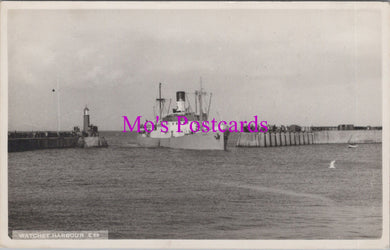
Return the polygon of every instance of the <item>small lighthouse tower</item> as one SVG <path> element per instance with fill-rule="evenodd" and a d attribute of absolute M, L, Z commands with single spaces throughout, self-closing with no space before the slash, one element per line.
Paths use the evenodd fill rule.
<path fill-rule="evenodd" d="M 84 108 L 84 112 L 83 127 L 83 131 L 87 133 L 88 133 L 89 127 L 90 126 L 89 111 L 88 107 L 87 106 Z"/>
<path fill-rule="evenodd" d="M 78 146 L 83 148 L 96 147 L 106 147 L 108 146 L 107 142 L 104 137 L 99 136 L 98 129 L 98 127 L 91 124 L 90 125 L 90 121 L 89 110 L 87 106 L 84 108 L 83 121 L 83 129 L 82 134 L 79 138 L 77 144 Z"/>

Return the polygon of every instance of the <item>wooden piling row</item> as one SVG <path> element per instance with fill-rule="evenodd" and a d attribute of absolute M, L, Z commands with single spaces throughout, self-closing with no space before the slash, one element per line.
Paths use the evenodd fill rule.
<path fill-rule="evenodd" d="M 236 145 L 238 147 L 273 147 L 286 146 L 305 145 L 309 145 L 314 143 L 314 134 L 310 132 L 268 132 L 266 133 L 240 133 Z"/>
<path fill-rule="evenodd" d="M 284 145 L 289 146 L 291 145 L 290 135 L 290 132 L 286 132 L 285 134 L 286 138 L 286 144 Z"/>

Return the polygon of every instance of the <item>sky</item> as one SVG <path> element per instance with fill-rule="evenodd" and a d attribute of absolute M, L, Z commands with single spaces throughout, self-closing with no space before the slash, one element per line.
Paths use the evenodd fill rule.
<path fill-rule="evenodd" d="M 283 125 L 296 124 L 307 126 L 336 126 L 340 124 L 370 125 L 377 126 L 382 125 L 381 42 L 381 18 L 379 10 L 309 10 L 289 9 L 171 10 L 9 10 L 8 15 L 8 64 L 9 130 L 56 130 L 59 107 L 61 130 L 71 130 L 75 126 L 82 126 L 83 108 L 87 105 L 90 110 L 91 122 L 102 130 L 123 130 L 123 115 L 133 122 L 137 116 L 153 120 L 153 107 L 158 94 L 158 83 L 162 83 L 163 98 L 172 98 L 171 108 L 175 106 L 175 92 L 181 90 L 191 93 L 200 87 L 200 77 L 205 90 L 212 93 L 210 116 L 225 121 L 251 120 L 255 115 L 271 124 Z"/>

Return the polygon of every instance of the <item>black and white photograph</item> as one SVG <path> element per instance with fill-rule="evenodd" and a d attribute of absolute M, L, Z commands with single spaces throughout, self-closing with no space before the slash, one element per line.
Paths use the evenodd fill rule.
<path fill-rule="evenodd" d="M 82 247 L 117 247 L 158 248 L 307 248 L 389 248 L 389 28 L 389 4 L 382 2 L 286 2 L 280 3 L 258 2 L 62 2 L 1 2 L 1 247 L 69 247 L 73 244 Z"/>

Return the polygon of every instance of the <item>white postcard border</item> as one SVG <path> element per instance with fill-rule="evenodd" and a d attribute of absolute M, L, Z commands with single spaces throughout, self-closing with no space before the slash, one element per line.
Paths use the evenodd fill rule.
<path fill-rule="evenodd" d="M 0 115 L 1 119 L 0 142 L 1 162 L 0 176 L 1 180 L 0 207 L 0 247 L 17 248 L 64 248 L 132 248 L 207 249 L 211 248 L 224 249 L 261 249 L 265 248 L 272 249 L 313 249 L 317 248 L 326 249 L 368 249 L 389 248 L 389 194 L 390 138 L 389 129 L 390 85 L 389 81 L 390 71 L 389 59 L 390 55 L 389 44 L 390 8 L 387 2 L 375 2 L 371 3 L 365 2 L 64 2 L 14 2 L 1 2 L 1 49 L 0 53 L 1 59 L 0 73 L 1 77 L 0 94 Z M 36 240 L 32 241 L 20 240 L 11 240 L 8 236 L 8 187 L 7 172 L 8 164 L 7 160 L 8 102 L 8 89 L 7 18 L 8 10 L 19 9 L 144 9 L 248 9 L 329 9 L 333 10 L 348 9 L 373 9 L 381 11 L 382 19 L 382 107 L 382 134 L 383 142 L 382 147 L 383 177 L 383 227 L 381 239 L 373 240 Z"/>

